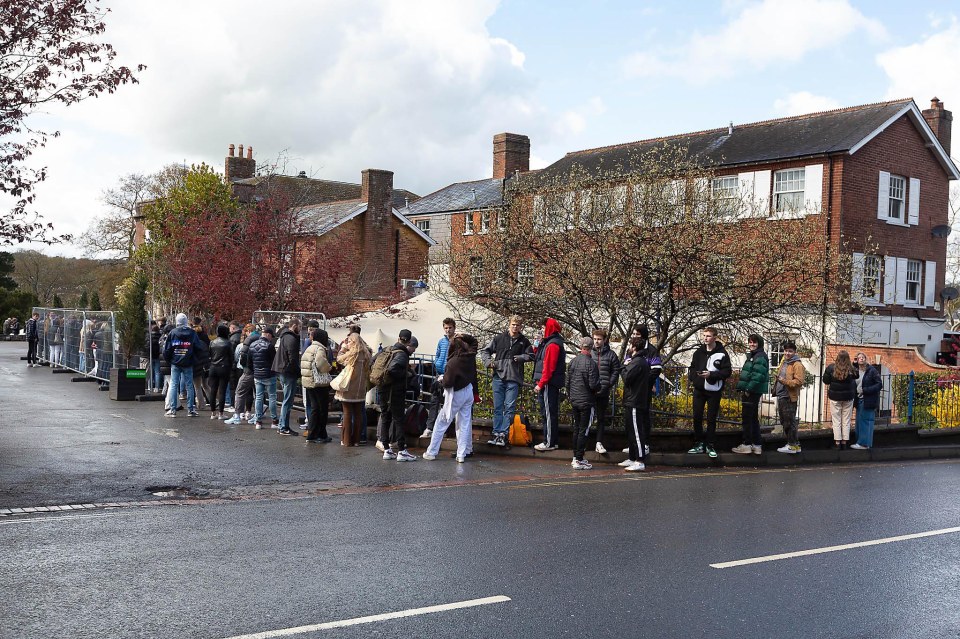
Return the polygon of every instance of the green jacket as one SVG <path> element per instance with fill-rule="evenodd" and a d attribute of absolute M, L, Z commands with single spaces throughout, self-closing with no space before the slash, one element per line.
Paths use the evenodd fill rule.
<path fill-rule="evenodd" d="M 768 390 L 770 381 L 769 360 L 767 355 L 761 348 L 754 352 L 748 352 L 746 360 L 741 370 L 739 380 L 737 384 L 736 389 L 743 392 L 759 394 L 765 394 Z"/>

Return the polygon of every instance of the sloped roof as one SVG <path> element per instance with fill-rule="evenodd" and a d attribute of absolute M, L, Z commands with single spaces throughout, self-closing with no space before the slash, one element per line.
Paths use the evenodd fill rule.
<path fill-rule="evenodd" d="M 297 207 L 293 209 L 297 214 L 298 218 L 303 224 L 303 232 L 315 235 L 321 235 L 367 211 L 367 202 L 359 199 L 349 200 Z M 390 207 L 392 214 L 431 246 L 437 243 L 422 231 L 394 207 Z"/>
<path fill-rule="evenodd" d="M 748 124 L 732 125 L 732 131 L 727 127 L 573 152 L 540 171 L 540 180 L 564 178 L 574 171 L 584 171 L 593 176 L 625 174 L 637 170 L 641 155 L 664 146 L 678 146 L 686 149 L 692 159 L 705 166 L 736 166 L 844 152 L 852 153 L 906 113 L 927 139 L 945 171 L 956 179 L 960 174 L 930 130 L 913 100 L 907 99 L 852 107 Z"/>
<path fill-rule="evenodd" d="M 502 205 L 503 201 L 504 180 L 499 178 L 486 179 L 452 184 L 411 203 L 404 212 L 407 216 L 445 212 L 482 209 Z"/>
<path fill-rule="evenodd" d="M 243 179 L 232 180 L 233 184 L 253 187 L 258 195 L 262 195 L 261 191 L 266 191 L 268 185 L 288 194 L 293 202 L 302 206 L 340 201 L 355 200 L 361 197 L 361 184 L 305 177 L 282 175 L 267 175 Z M 418 194 L 402 189 L 393 189 L 391 204 L 397 208 L 404 208 L 408 202 L 413 202 L 419 199 Z"/>

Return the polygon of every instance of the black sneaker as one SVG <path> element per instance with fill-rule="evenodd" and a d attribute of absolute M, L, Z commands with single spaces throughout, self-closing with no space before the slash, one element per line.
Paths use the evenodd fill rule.
<path fill-rule="evenodd" d="M 506 446 L 506 437 L 503 433 L 496 435 L 494 444 L 497 446 L 504 447 Z"/>
<path fill-rule="evenodd" d="M 282 428 L 277 431 L 279 435 L 285 435 L 289 436 L 296 435 L 299 433 L 288 428 Z"/>

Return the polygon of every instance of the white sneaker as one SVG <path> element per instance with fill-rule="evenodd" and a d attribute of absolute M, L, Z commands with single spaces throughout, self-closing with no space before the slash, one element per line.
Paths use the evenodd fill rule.
<path fill-rule="evenodd" d="M 762 450 L 762 446 L 760 445 L 752 445 L 752 450 L 753 454 L 757 455 L 761 455 L 763 451 Z"/>
<path fill-rule="evenodd" d="M 226 413 L 227 412 L 233 413 L 235 412 L 235 408 L 233 406 L 229 406 L 225 408 Z"/>
<path fill-rule="evenodd" d="M 786 454 L 797 454 L 801 452 L 800 446 L 792 446 L 788 444 L 781 447 L 777 449 L 777 453 L 778 452 Z"/>
<path fill-rule="evenodd" d="M 406 450 L 402 450 L 397 453 L 396 458 L 397 462 L 405 462 L 414 461 L 418 458 Z"/>
<path fill-rule="evenodd" d="M 650 446 L 648 445 L 644 445 L 644 456 L 646 456 L 650 454 Z"/>
<path fill-rule="evenodd" d="M 751 445 L 742 444 L 735 447 L 731 450 L 732 453 L 741 454 L 752 454 L 753 450 Z"/>
<path fill-rule="evenodd" d="M 617 464 L 617 465 L 621 467 L 627 467 L 631 465 L 636 462 L 629 459 L 627 459 Z"/>
<path fill-rule="evenodd" d="M 463 457 L 457 457 L 456 459 L 457 463 L 465 463 L 466 459 Z"/>
<path fill-rule="evenodd" d="M 216 412 L 212 412 L 210 418 L 212 420 L 216 420 L 218 417 Z"/>
<path fill-rule="evenodd" d="M 645 465 L 641 462 L 637 461 L 626 467 L 625 470 L 631 472 L 641 471 L 645 469 Z"/>
<path fill-rule="evenodd" d="M 172 410 L 168 410 L 168 411 L 164 413 L 164 416 L 170 418 L 175 418 L 178 416 L 177 415 L 176 411 Z"/>
<path fill-rule="evenodd" d="M 387 450 L 386 449 L 382 441 L 378 440 L 377 439 L 375 446 L 378 450 L 385 452 Z"/>
<path fill-rule="evenodd" d="M 382 459 L 387 460 L 396 460 L 398 457 L 397 453 L 390 449 L 385 449 Z"/>
<path fill-rule="evenodd" d="M 595 448 L 596 452 L 599 454 L 607 454 L 607 451 L 603 444 L 599 442 L 597 442 Z"/>
<path fill-rule="evenodd" d="M 850 446 L 851 449 L 860 450 L 868 450 L 869 448 L 870 447 L 863 446 L 858 443 L 854 444 Z"/>
<path fill-rule="evenodd" d="M 431 454 L 427 453 L 424 453 L 422 457 L 423 457 L 423 459 L 428 461 L 432 461 L 436 459 L 436 455 Z"/>
<path fill-rule="evenodd" d="M 534 449 L 541 452 L 556 450 L 559 448 L 557 445 L 549 446 L 547 443 L 543 442 L 534 446 Z"/>
<path fill-rule="evenodd" d="M 420 438 L 422 438 L 426 439 L 431 438 L 432 434 L 432 430 L 428 428 L 423 431 L 423 432 L 420 436 Z"/>
<path fill-rule="evenodd" d="M 623 454 L 624 453 L 629 453 L 629 447 L 622 449 Z"/>
<path fill-rule="evenodd" d="M 591 464 L 585 460 L 574 460 L 572 464 L 573 469 L 580 470 L 585 470 L 592 469 L 592 464 Z"/>

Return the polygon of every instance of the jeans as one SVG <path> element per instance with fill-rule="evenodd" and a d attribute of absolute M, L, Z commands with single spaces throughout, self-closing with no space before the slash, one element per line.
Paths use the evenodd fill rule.
<path fill-rule="evenodd" d="M 186 379 L 192 382 L 193 372 L 193 367 L 183 367 L 171 365 L 171 382 L 166 401 L 169 410 L 176 411 L 179 406 L 179 389 Z M 196 408 L 195 402 L 196 398 L 193 383 L 186 383 L 187 407 L 189 412 L 194 412 Z"/>
<path fill-rule="evenodd" d="M 280 413 L 280 418 L 279 425 L 281 429 L 289 429 L 289 420 L 293 405 L 296 392 L 296 387 L 299 377 L 295 375 L 282 374 L 280 378 L 284 393 Z"/>
<path fill-rule="evenodd" d="M 152 388 L 159 390 L 163 384 L 163 378 L 161 374 L 161 361 L 158 357 L 151 361 L 152 371 Z"/>
<path fill-rule="evenodd" d="M 863 409 L 863 399 L 857 400 L 856 425 L 856 429 L 858 437 L 857 443 L 861 446 L 872 448 L 876 409 Z"/>
<path fill-rule="evenodd" d="M 277 381 L 276 376 L 262 379 L 254 379 L 256 397 L 255 402 L 256 422 L 261 422 L 264 415 L 264 401 L 266 395 L 269 400 L 269 406 L 272 420 L 276 423 L 278 423 L 276 402 L 277 396 Z"/>
<path fill-rule="evenodd" d="M 494 373 L 492 384 L 494 406 L 493 423 L 493 435 L 501 434 L 506 436 L 514 417 L 520 387 L 518 382 L 512 381 L 503 381 Z"/>

